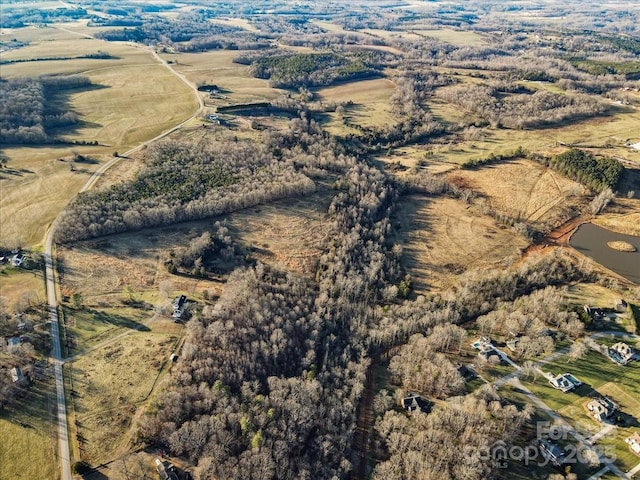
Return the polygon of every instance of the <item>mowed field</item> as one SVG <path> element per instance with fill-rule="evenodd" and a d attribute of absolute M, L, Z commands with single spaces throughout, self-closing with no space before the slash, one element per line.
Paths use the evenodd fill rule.
<path fill-rule="evenodd" d="M 76 439 L 82 459 L 93 465 L 114 459 L 128 452 L 131 439 L 127 434 L 137 411 L 149 397 L 163 368 L 169 361 L 170 354 L 174 351 L 178 338 L 164 333 L 152 332 L 133 332 L 78 358 L 67 367 L 72 379 L 73 417 L 77 432 Z"/>
<path fill-rule="evenodd" d="M 520 249 L 526 246 L 526 242 L 511 230 L 500 226 L 492 218 L 482 214 L 461 201 L 449 198 L 429 198 L 417 195 L 410 195 L 403 198 L 392 221 L 396 232 L 395 242 L 402 245 L 405 264 L 413 280 L 416 294 L 445 288 L 451 285 L 457 275 L 471 268 L 495 266 L 511 261 L 520 254 Z"/>
<path fill-rule="evenodd" d="M 116 151 L 121 153 L 159 134 L 189 117 L 197 109 L 197 102 L 192 91 L 166 68 L 158 63 L 146 49 L 123 43 L 109 43 L 57 28 L 27 27 L 6 32 L 10 37 L 29 42 L 28 46 L 2 54 L 5 59 L 24 59 L 60 56 L 78 56 L 102 51 L 113 55 L 113 59 L 79 59 L 52 61 L 35 61 L 2 65 L 2 78 L 28 77 L 62 74 L 81 74 L 90 78 L 94 86 L 90 88 L 66 92 L 57 98 L 80 115 L 81 123 L 69 129 L 56 131 L 56 136 L 75 141 L 99 142 L 98 146 L 68 145 L 16 146 L 2 149 L 8 157 L 11 171 L 0 179 L 0 215 L 3 220 L 3 227 L 0 231 L 0 243 L 39 244 L 52 221 L 86 181 L 89 175 Z M 73 151 L 92 156 L 97 163 L 77 165 L 76 172 L 71 172 L 70 164 L 56 159 L 69 159 Z M 75 28 L 75 23 L 63 26 L 68 29 Z"/>
<path fill-rule="evenodd" d="M 584 187 L 539 164 L 529 160 L 518 160 L 483 167 L 476 170 L 457 170 L 447 175 L 448 180 L 461 186 L 476 191 L 486 198 L 491 208 L 507 216 L 539 226 L 551 228 L 563 223 L 578 213 L 578 208 L 584 205 L 585 201 L 582 196 L 586 193 Z"/>
<path fill-rule="evenodd" d="M 227 215 L 229 227 L 243 245 L 252 247 L 254 257 L 261 262 L 278 268 L 313 277 L 315 274 L 317 261 L 333 234 L 333 226 L 327 217 L 327 210 L 335 192 L 328 190 L 323 190 L 309 197 L 286 199 Z"/>

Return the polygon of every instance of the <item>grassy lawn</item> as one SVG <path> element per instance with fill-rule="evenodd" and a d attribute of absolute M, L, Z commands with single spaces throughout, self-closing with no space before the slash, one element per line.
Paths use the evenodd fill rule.
<path fill-rule="evenodd" d="M 14 405 L 7 409 L 0 412 L 0 478 L 9 480 L 20 478 L 53 480 L 57 478 L 58 473 L 56 457 L 57 438 L 52 417 L 55 405 L 55 397 L 53 389 L 53 380 L 49 377 L 44 377 L 40 380 L 36 381 Z"/>
<path fill-rule="evenodd" d="M 74 338 L 70 344 L 69 355 L 75 355 L 84 351 L 91 347 L 116 335 L 132 330 L 145 331 L 150 329 L 143 324 L 154 314 L 144 310 L 122 307 L 123 308 L 85 309 L 73 310 L 65 307 L 65 317 L 67 324 L 67 338 Z"/>
<path fill-rule="evenodd" d="M 22 302 L 28 297 L 35 304 L 44 302 L 46 298 L 44 281 L 40 270 L 29 270 L 7 266 L 0 268 L 0 297 L 4 297 L 8 311 L 14 311 L 17 304 Z"/>

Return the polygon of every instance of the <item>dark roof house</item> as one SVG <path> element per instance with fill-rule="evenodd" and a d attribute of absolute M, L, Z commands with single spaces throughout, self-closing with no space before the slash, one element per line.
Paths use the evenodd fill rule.
<path fill-rule="evenodd" d="M 402 405 L 404 409 L 411 413 L 419 410 L 424 413 L 428 413 L 431 409 L 431 403 L 415 393 L 409 393 L 407 397 L 402 400 Z"/>

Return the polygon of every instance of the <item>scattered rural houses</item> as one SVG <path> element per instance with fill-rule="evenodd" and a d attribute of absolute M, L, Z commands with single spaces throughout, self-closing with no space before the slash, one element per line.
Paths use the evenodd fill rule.
<path fill-rule="evenodd" d="M 548 440 L 544 439 L 539 439 L 539 445 L 540 451 L 543 457 L 548 461 L 554 465 L 558 467 L 565 463 L 565 453 L 563 449 L 558 445 Z"/>
<path fill-rule="evenodd" d="M 548 373 L 547 376 L 549 378 L 549 382 L 553 387 L 566 393 L 582 385 L 582 383 L 575 377 L 569 373 L 567 373 L 560 375 L 554 376 L 550 373 Z"/>
<path fill-rule="evenodd" d="M 431 402 L 424 399 L 416 393 L 409 393 L 407 397 L 403 398 L 402 403 L 402 407 L 410 413 L 417 411 L 428 413 L 431 409 Z"/>
<path fill-rule="evenodd" d="M 616 363 L 622 365 L 626 365 L 635 358 L 636 353 L 634 349 L 626 343 L 622 342 L 618 342 L 612 346 L 607 348 L 607 354 L 610 359 Z"/>
<path fill-rule="evenodd" d="M 598 397 L 600 398 L 595 398 L 589 401 L 587 405 L 587 409 L 591 412 L 594 419 L 600 422 L 607 422 L 607 420 L 611 419 L 618 410 L 617 405 L 612 401 L 606 397 Z"/>
<path fill-rule="evenodd" d="M 638 432 L 634 432 L 633 434 L 625 439 L 625 442 L 629 445 L 629 449 L 635 453 L 635 454 L 640 456 L 640 433 Z"/>
<path fill-rule="evenodd" d="M 185 309 L 187 304 L 185 295 L 181 295 L 172 302 L 173 312 L 172 316 L 176 322 L 182 319 Z"/>

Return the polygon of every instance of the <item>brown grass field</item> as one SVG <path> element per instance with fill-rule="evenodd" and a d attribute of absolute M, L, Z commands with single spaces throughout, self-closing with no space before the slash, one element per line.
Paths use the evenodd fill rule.
<path fill-rule="evenodd" d="M 0 271 L 0 297 L 3 297 L 7 308 L 10 313 L 14 312 L 16 304 L 20 301 L 20 297 L 24 295 L 28 295 L 41 302 L 44 302 L 46 298 L 44 282 L 40 270 L 28 271 L 5 266 Z"/>
<path fill-rule="evenodd" d="M 470 268 L 501 265 L 505 262 L 513 261 L 520 253 L 520 249 L 526 246 L 526 242 L 509 229 L 502 228 L 491 218 L 478 212 L 460 201 L 448 198 L 428 198 L 416 195 L 411 195 L 402 199 L 393 223 L 399 226 L 396 242 L 403 246 L 403 253 L 408 271 L 412 277 L 416 293 L 420 294 L 450 286 L 458 274 Z"/>
<path fill-rule="evenodd" d="M 82 459 L 95 465 L 126 453 L 130 449 L 128 431 L 136 411 L 148 398 L 162 369 L 176 345 L 177 336 L 151 332 L 134 332 L 78 358 L 71 366 L 73 389 L 73 410 L 75 423 L 78 429 L 78 441 Z"/>
<path fill-rule="evenodd" d="M 240 54 L 236 51 L 221 50 L 198 53 L 183 53 L 177 54 L 163 53 L 161 57 L 173 62 L 172 67 L 183 75 L 194 84 L 213 84 L 222 89 L 221 94 L 216 98 L 207 102 L 217 106 L 244 103 L 267 101 L 281 95 L 283 91 L 270 88 L 267 81 L 255 78 L 250 75 L 248 66 L 233 63 L 233 59 Z"/>
<path fill-rule="evenodd" d="M 63 292 L 76 292 L 81 294 L 87 307 L 100 309 L 121 304 L 127 297 L 125 290 L 129 287 L 134 293 L 134 297 L 160 307 L 169 303 L 170 299 L 159 291 L 160 284 L 167 280 L 171 282 L 174 291 L 198 297 L 205 291 L 213 295 L 220 294 L 221 284 L 216 281 L 169 274 L 163 262 L 169 250 L 183 248 L 191 238 L 199 236 L 217 220 L 227 220 L 231 233 L 244 248 L 251 248 L 253 257 L 268 264 L 309 275 L 315 274 L 315 263 L 330 235 L 331 227 L 325 215 L 333 194 L 331 190 L 321 186 L 318 193 L 303 198 L 282 200 L 213 219 L 186 223 L 175 226 L 110 236 L 74 244 L 73 248 L 59 246 L 57 253 L 61 267 L 61 288 Z M 98 334 L 110 326 L 100 321 L 101 325 L 90 327 Z M 77 335 L 92 337 L 92 330 Z"/>
<path fill-rule="evenodd" d="M 318 99 L 326 103 L 331 102 L 343 102 L 352 101 L 355 105 L 345 108 L 345 117 L 349 118 L 352 122 L 367 127 L 383 126 L 394 123 L 396 121 L 390 111 L 389 100 L 395 89 L 395 85 L 390 79 L 382 78 L 381 79 L 363 80 L 317 89 L 315 93 Z M 328 115 L 330 121 L 324 125 L 325 129 L 331 133 L 339 135 L 349 133 L 350 129 L 342 124 L 335 112 Z"/>
<path fill-rule="evenodd" d="M 448 180 L 474 190 L 487 198 L 490 207 L 512 218 L 549 228 L 562 224 L 571 216 L 575 216 L 578 207 L 585 205 L 582 195 L 586 193 L 583 187 L 577 183 L 569 180 L 541 165 L 529 160 L 518 160 L 494 165 L 486 166 L 477 170 L 457 170 L 448 174 Z"/>

